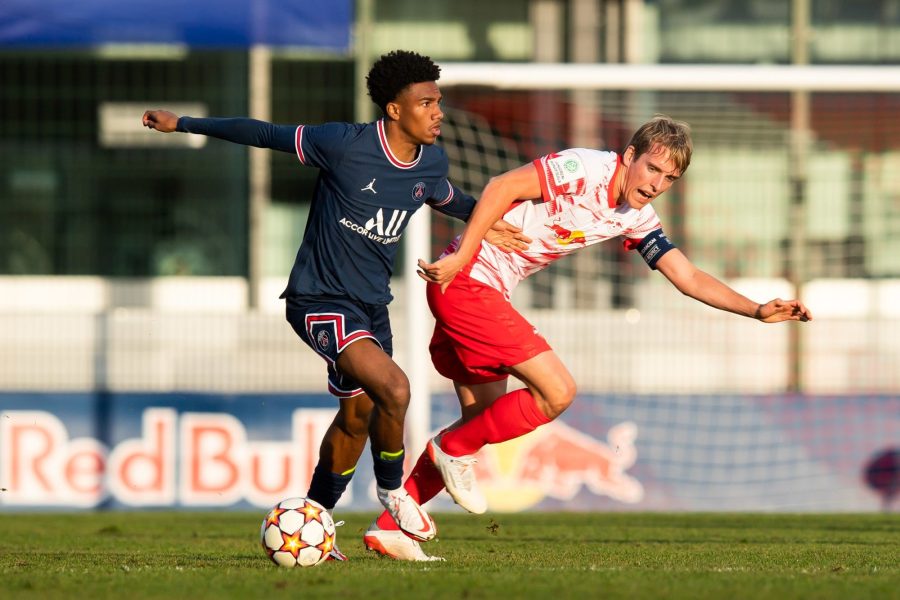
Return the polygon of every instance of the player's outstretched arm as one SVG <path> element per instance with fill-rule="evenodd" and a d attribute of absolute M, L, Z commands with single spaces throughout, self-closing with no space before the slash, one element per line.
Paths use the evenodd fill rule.
<path fill-rule="evenodd" d="M 784 321 L 808 321 L 813 319 L 810 311 L 798 300 L 784 300 L 777 298 L 763 304 L 759 304 L 740 294 L 719 280 L 698 268 L 677 248 L 669 251 L 656 263 L 657 269 L 684 294 L 715 308 L 756 319 L 768 323 L 774 323 Z"/>
<path fill-rule="evenodd" d="M 147 110 L 142 117 L 142 125 L 166 133 L 173 132 L 196 133 L 240 144 L 295 153 L 295 137 L 296 127 L 279 125 L 248 118 L 196 118 L 185 116 L 179 117 L 171 112 L 163 110 Z"/>

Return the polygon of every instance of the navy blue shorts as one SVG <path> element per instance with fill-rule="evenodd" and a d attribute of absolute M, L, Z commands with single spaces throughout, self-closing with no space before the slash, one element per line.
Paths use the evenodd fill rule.
<path fill-rule="evenodd" d="M 329 392 L 340 398 L 347 398 L 364 393 L 361 385 L 350 377 L 339 373 L 334 366 L 338 356 L 350 344 L 361 339 L 369 338 L 378 343 L 388 356 L 392 356 L 392 334 L 387 306 L 381 305 L 368 305 L 344 298 L 303 296 L 305 297 L 287 297 L 286 302 L 286 318 L 299 337 L 327 362 Z"/>

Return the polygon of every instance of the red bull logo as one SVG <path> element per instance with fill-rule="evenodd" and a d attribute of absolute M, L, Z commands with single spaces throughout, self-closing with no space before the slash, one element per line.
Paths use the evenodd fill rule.
<path fill-rule="evenodd" d="M 488 500 L 489 510 L 500 512 L 514 512 L 528 509 L 545 499 L 572 500 L 583 488 L 596 495 L 603 495 L 624 503 L 638 503 L 644 498 L 643 485 L 625 472 L 636 462 L 637 454 L 635 443 L 638 427 L 633 422 L 624 422 L 610 429 L 606 444 L 558 421 L 554 421 L 537 429 L 525 436 L 493 446 L 487 446 L 478 453 L 477 473 L 478 481 Z"/>
<path fill-rule="evenodd" d="M 243 500 L 263 508 L 299 490 L 305 490 L 315 466 L 319 441 L 333 418 L 333 411 L 322 409 L 296 409 L 292 416 L 291 439 L 286 441 L 249 440 L 244 424 L 228 413 L 178 413 L 172 408 L 148 408 L 143 411 L 140 436 L 123 440 L 111 448 L 92 437 L 71 438 L 66 424 L 54 414 L 44 411 L 5 411 L 0 414 L 0 485 L 3 489 L 0 505 L 63 505 L 87 508 L 96 506 L 110 497 L 129 506 L 169 506 L 174 504 L 224 506 Z"/>
<path fill-rule="evenodd" d="M 574 243 L 578 244 L 578 243 L 582 244 L 586 243 L 586 238 L 584 232 L 579 230 L 570 231 L 570 230 L 564 228 L 557 224 L 552 224 L 548 226 L 552 229 L 556 236 L 558 243 L 562 245 L 566 245 Z"/>

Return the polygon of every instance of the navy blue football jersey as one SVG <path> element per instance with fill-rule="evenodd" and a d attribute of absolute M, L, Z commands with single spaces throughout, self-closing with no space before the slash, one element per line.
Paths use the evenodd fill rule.
<path fill-rule="evenodd" d="M 196 118 L 184 116 L 178 119 L 177 131 L 202 134 L 237 143 L 296 153 L 301 164 L 320 168 L 304 237 L 282 297 L 316 295 L 347 297 L 368 304 L 388 304 L 392 298 L 389 283 L 400 240 L 412 214 L 424 204 L 455 218 L 466 220 L 474 209 L 475 199 L 457 189 L 447 179 L 448 163 L 446 155 L 438 146 L 421 145 L 414 161 L 406 163 L 394 156 L 388 144 L 383 120 L 366 124 L 331 123 L 315 126 L 285 126 L 247 118 Z"/>
<path fill-rule="evenodd" d="M 320 168 L 320 172 L 302 243 L 282 297 L 305 295 L 327 295 L 346 296 L 367 304 L 386 304 L 391 301 L 390 280 L 401 237 L 413 213 L 427 203 L 439 210 L 453 206 L 456 210 L 463 209 L 460 218 L 467 218 L 474 205 L 474 199 L 460 192 L 447 178 L 448 160 L 441 147 L 421 145 L 413 162 L 403 162 L 393 155 L 388 144 L 383 120 L 367 124 L 331 123 L 316 126 L 302 125 L 295 129 L 295 149 L 301 164 Z"/>

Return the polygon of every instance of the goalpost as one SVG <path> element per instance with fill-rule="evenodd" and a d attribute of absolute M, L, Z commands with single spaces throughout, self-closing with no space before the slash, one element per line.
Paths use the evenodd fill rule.
<path fill-rule="evenodd" d="M 489 177 L 551 151 L 577 146 L 622 151 L 635 128 L 658 112 L 691 124 L 695 148 L 692 166 L 671 191 L 654 203 L 669 236 L 699 266 L 755 300 L 801 296 L 817 318 L 810 326 L 766 326 L 717 311 L 685 298 L 613 242 L 588 249 L 525 281 L 512 300 L 548 339 L 579 382 L 579 399 L 565 415 L 600 436 L 616 418 L 644 418 L 643 440 L 652 453 L 665 447 L 684 454 L 684 477 L 694 482 L 713 467 L 687 440 L 691 429 L 669 425 L 716 422 L 722 432 L 708 432 L 707 443 L 743 458 L 749 470 L 780 462 L 766 449 L 785 432 L 766 429 L 767 419 L 786 419 L 780 408 L 785 399 L 815 397 L 818 401 L 795 410 L 856 410 L 849 396 L 896 394 L 900 388 L 900 308 L 900 267 L 894 257 L 900 255 L 900 71 L 897 66 L 680 65 L 444 63 L 440 83 L 448 106 L 441 143 L 450 156 L 452 181 L 476 197 Z M 407 351 L 416 366 L 407 368 L 415 389 L 409 422 L 411 439 L 422 445 L 425 433 L 458 417 L 455 401 L 426 402 L 421 395 L 452 399 L 452 387 L 433 372 L 426 349 L 432 326 L 431 315 L 408 312 Z M 460 226 L 434 216 L 411 224 L 407 234 L 419 241 L 406 257 L 435 257 Z M 876 422 L 865 421 L 847 437 L 823 440 L 838 454 L 862 455 L 879 435 Z M 813 490 L 824 481 L 796 447 L 790 462 Z M 809 420 L 795 425 L 804 436 L 832 435 Z M 706 480 L 710 500 L 730 495 Z"/>
<path fill-rule="evenodd" d="M 440 83 L 442 87 L 457 86 L 486 86 L 500 89 L 561 90 L 686 91 L 807 92 L 851 92 L 864 93 L 900 91 L 900 67 L 893 66 L 763 65 L 701 65 L 538 63 L 461 63 L 444 63 Z"/>

